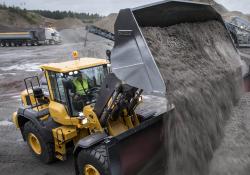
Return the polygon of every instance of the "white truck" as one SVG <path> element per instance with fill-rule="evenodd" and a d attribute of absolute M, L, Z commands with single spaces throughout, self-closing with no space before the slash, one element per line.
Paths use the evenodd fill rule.
<path fill-rule="evenodd" d="M 52 45 L 61 43 L 61 38 L 59 32 L 54 28 L 48 27 L 46 28 L 27 29 L 23 29 L 14 31 L 0 31 L 0 46 L 3 47 L 19 46 L 23 46 L 24 45 L 29 46 L 34 45 L 32 46 L 43 45 L 47 45 L 51 44 Z"/>

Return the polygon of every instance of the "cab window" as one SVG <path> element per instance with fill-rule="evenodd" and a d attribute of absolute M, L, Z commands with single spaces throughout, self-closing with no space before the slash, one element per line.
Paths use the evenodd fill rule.
<path fill-rule="evenodd" d="M 53 95 L 53 99 L 58 102 L 66 104 L 66 100 L 64 88 L 62 81 L 63 79 L 63 74 L 60 73 L 48 72 L 49 76 L 49 78 L 51 85 L 51 89 L 53 94 L 51 95 Z"/>

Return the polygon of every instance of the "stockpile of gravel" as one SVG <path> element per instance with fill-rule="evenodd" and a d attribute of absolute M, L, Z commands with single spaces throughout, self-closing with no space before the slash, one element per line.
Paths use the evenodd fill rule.
<path fill-rule="evenodd" d="M 118 14 L 114 13 L 111 14 L 106 17 L 105 17 L 98 21 L 93 24 L 98 27 L 106 30 L 110 32 L 114 33 L 114 25 Z"/>
<path fill-rule="evenodd" d="M 165 121 L 166 151 L 167 162 L 166 167 L 167 174 L 176 175 L 200 175 L 208 173 L 208 165 L 213 155 L 214 150 L 218 147 L 223 135 L 223 128 L 225 123 L 231 114 L 232 108 L 238 101 L 241 95 L 241 76 L 240 58 L 233 46 L 229 36 L 222 24 L 216 21 L 209 21 L 202 23 L 187 23 L 171 26 L 166 28 L 150 27 L 142 28 L 142 31 L 159 68 L 167 87 L 167 97 L 176 107 L 174 113 Z"/>

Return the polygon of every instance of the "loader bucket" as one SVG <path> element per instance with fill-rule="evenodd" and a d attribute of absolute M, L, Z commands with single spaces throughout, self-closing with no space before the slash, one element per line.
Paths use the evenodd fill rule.
<path fill-rule="evenodd" d="M 166 94 L 166 87 L 156 63 L 141 31 L 141 27 L 166 27 L 181 23 L 203 22 L 211 20 L 216 20 L 221 22 L 226 27 L 222 18 L 213 7 L 208 4 L 186 1 L 177 1 L 167 0 L 133 9 L 124 9 L 119 12 L 115 25 L 115 44 L 111 54 L 112 70 L 118 78 L 124 81 L 128 84 L 144 90 L 144 91 L 156 94 Z"/>
<path fill-rule="evenodd" d="M 110 139 L 106 145 L 109 157 L 110 171 L 111 175 L 118 175 L 116 174 L 125 175 L 134 175 L 140 173 L 150 160 L 150 161 L 160 154 L 156 154 L 163 150 L 164 141 L 163 128 L 163 122 L 162 117 L 167 114 L 163 114 L 153 118 L 141 124 L 137 127 Z M 164 166 L 164 157 L 160 157 L 154 165 L 156 164 Z M 140 174 L 146 175 L 144 172 Z M 148 172 L 146 173 L 153 174 Z"/>
<path fill-rule="evenodd" d="M 112 70 L 119 79 L 132 86 L 142 89 L 146 92 L 153 94 L 162 94 L 165 99 L 166 90 L 166 86 L 155 60 L 149 48 L 141 30 L 142 27 L 166 27 L 177 24 L 184 23 L 204 22 L 212 20 L 219 21 L 227 29 L 222 18 L 214 8 L 208 4 L 188 1 L 173 1 L 167 0 L 133 9 L 124 9 L 119 12 L 115 25 L 115 42 L 111 57 Z M 163 146 L 163 118 L 167 117 L 170 112 L 168 111 L 164 114 L 153 117 L 145 122 L 142 122 L 139 126 L 111 139 L 108 145 L 108 151 L 110 162 L 110 168 L 111 174 L 131 175 L 138 174 L 161 150 Z M 146 172 L 150 174 L 155 174 L 154 172 L 144 171 L 143 175 Z"/>

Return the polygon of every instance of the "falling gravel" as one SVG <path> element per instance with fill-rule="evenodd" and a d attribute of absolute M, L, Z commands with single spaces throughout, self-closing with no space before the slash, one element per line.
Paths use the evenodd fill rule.
<path fill-rule="evenodd" d="M 199 175 L 208 174 L 209 161 L 212 159 L 213 153 L 220 143 L 223 136 L 223 129 L 226 122 L 231 114 L 233 106 L 237 104 L 242 92 L 241 87 L 241 60 L 231 41 L 230 37 L 222 24 L 216 21 L 210 21 L 201 23 L 185 23 L 172 26 L 166 28 L 152 27 L 141 28 L 146 40 L 158 66 L 167 87 L 167 97 L 175 106 L 175 111 L 165 122 L 165 135 L 166 141 L 165 148 L 167 157 L 166 170 L 166 174 L 177 175 Z"/>

